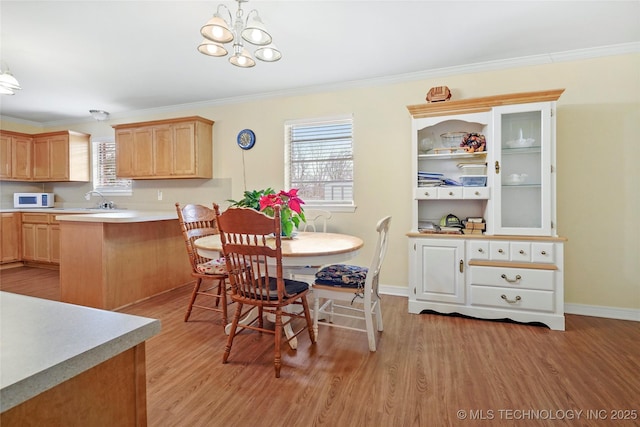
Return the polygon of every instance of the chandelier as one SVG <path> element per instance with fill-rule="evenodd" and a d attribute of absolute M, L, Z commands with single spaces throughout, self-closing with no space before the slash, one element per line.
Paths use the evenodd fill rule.
<path fill-rule="evenodd" d="M 20 84 L 10 71 L 8 67 L 7 67 L 4 72 L 0 69 L 0 94 L 5 95 L 14 95 L 14 90 L 21 90 Z"/>
<path fill-rule="evenodd" d="M 207 56 L 224 57 L 229 53 L 225 44 L 233 42 L 232 48 L 233 52 L 229 59 L 232 64 L 239 67 L 246 68 L 255 66 L 255 61 L 245 46 L 243 41 L 258 47 L 253 54 L 258 59 L 265 62 L 276 62 L 282 57 L 281 53 L 272 42 L 272 37 L 267 31 L 256 10 L 251 10 L 243 20 L 242 4 L 249 0 L 235 0 L 239 4 L 234 21 L 230 10 L 223 4 L 218 4 L 215 15 L 200 29 L 204 39 L 198 47 L 199 51 Z M 228 14 L 228 20 L 224 19 L 220 13 L 223 8 Z"/>

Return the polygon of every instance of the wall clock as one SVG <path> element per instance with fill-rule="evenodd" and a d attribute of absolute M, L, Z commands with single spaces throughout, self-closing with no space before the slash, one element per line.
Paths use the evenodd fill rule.
<path fill-rule="evenodd" d="M 255 133 L 250 129 L 244 129 L 239 132 L 237 138 L 237 143 L 239 147 L 245 150 L 249 150 L 254 146 L 256 139 Z"/>

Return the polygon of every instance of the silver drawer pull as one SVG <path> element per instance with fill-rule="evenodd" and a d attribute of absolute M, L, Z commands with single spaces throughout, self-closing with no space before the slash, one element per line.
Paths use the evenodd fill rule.
<path fill-rule="evenodd" d="M 425 191 L 424 194 L 425 196 L 429 196 L 430 195 L 429 192 Z"/>
<path fill-rule="evenodd" d="M 504 253 L 503 249 L 498 249 L 498 253 L 503 254 Z"/>
<path fill-rule="evenodd" d="M 520 250 L 519 252 L 522 256 L 523 255 L 525 254 L 524 250 Z"/>
<path fill-rule="evenodd" d="M 521 297 L 520 296 L 516 296 L 514 300 L 510 300 L 506 295 L 502 294 L 501 297 L 504 300 L 508 303 L 513 304 L 514 304 L 520 301 L 521 299 Z"/>
<path fill-rule="evenodd" d="M 479 248 L 478 251 L 480 253 L 484 253 L 484 250 L 481 248 Z"/>
<path fill-rule="evenodd" d="M 455 194 L 452 192 L 447 193 L 451 196 L 452 196 Z"/>
<path fill-rule="evenodd" d="M 543 255 L 546 255 L 547 254 L 546 251 L 541 251 L 542 256 Z"/>
<path fill-rule="evenodd" d="M 500 277 L 510 283 L 517 283 L 521 280 L 521 276 L 516 274 L 515 279 L 510 279 L 505 275 L 507 274 L 502 274 Z"/>

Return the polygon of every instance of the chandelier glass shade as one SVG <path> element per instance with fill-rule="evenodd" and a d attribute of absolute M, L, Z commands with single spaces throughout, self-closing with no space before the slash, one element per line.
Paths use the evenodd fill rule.
<path fill-rule="evenodd" d="M 110 115 L 107 111 L 101 110 L 93 109 L 88 111 L 90 112 L 90 113 L 93 118 L 98 121 L 103 121 L 108 119 Z"/>
<path fill-rule="evenodd" d="M 251 54 L 245 47 L 245 42 L 258 48 L 253 52 L 257 59 L 266 62 L 275 62 L 281 58 L 282 54 L 272 42 L 272 37 L 265 27 L 256 10 L 251 10 L 247 15 L 245 20 L 243 16 L 242 4 L 249 0 L 235 0 L 238 4 L 238 9 L 234 20 L 230 11 L 224 4 L 219 4 L 215 14 L 201 29 L 201 34 L 204 38 L 198 48 L 200 52 L 208 56 L 221 57 L 226 56 L 231 49 L 232 53 L 229 59 L 230 63 L 238 67 L 247 68 L 253 67 L 256 63 Z M 222 17 L 221 11 L 225 11 L 228 15 L 228 21 Z M 233 42 L 232 48 L 228 49 L 224 44 Z"/>
<path fill-rule="evenodd" d="M 21 87 L 17 79 L 13 76 L 8 67 L 4 71 L 0 70 L 0 94 L 5 95 L 14 95 L 16 90 L 21 90 Z"/>

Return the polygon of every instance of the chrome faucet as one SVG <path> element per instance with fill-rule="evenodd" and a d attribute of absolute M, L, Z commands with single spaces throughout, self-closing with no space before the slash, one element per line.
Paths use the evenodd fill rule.
<path fill-rule="evenodd" d="M 101 201 L 102 202 L 98 203 L 97 208 L 102 209 L 113 209 L 115 208 L 115 204 L 111 201 L 107 201 L 105 196 L 100 192 L 95 190 L 91 190 L 87 192 L 84 194 L 85 200 L 90 200 L 91 196 L 91 194 L 95 194 L 100 196 L 101 197 Z"/>

